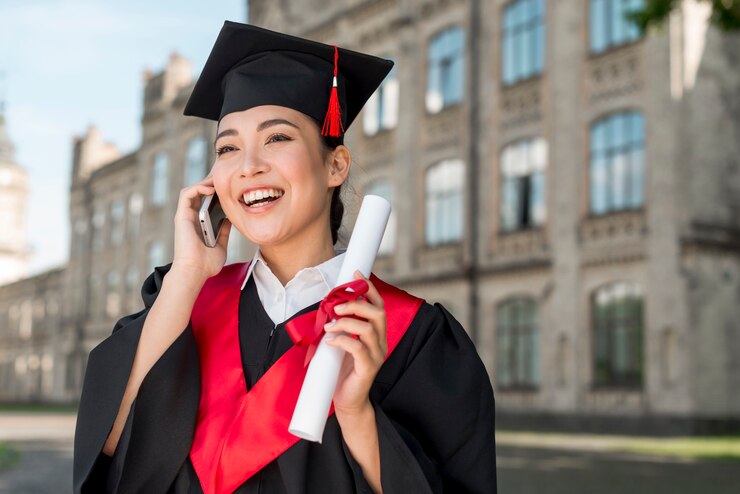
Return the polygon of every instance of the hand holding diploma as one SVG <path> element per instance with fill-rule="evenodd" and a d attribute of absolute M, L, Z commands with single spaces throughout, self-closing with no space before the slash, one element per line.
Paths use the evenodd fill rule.
<path fill-rule="evenodd" d="M 319 344 L 308 369 L 289 428 L 291 433 L 304 439 L 320 442 L 333 397 L 337 414 L 367 411 L 369 404 L 369 389 L 387 353 L 385 312 L 382 299 L 377 290 L 368 279 L 390 214 L 390 203 L 382 198 L 370 195 L 364 197 L 337 281 L 337 286 L 359 278 L 365 278 L 369 289 L 365 300 L 357 300 L 335 307 L 335 313 L 344 316 L 352 315 L 365 320 L 360 320 L 348 317 L 341 317 L 332 324 L 325 327 L 327 333 Z"/>

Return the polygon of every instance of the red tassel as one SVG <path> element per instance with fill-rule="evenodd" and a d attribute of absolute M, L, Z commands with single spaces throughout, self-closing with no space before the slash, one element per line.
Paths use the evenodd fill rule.
<path fill-rule="evenodd" d="M 336 46 L 334 46 L 334 75 L 327 113 L 324 122 L 322 129 L 322 135 L 326 136 L 337 137 L 341 136 L 344 130 L 341 120 L 341 110 L 338 97 L 337 83 L 338 63 L 338 50 Z"/>

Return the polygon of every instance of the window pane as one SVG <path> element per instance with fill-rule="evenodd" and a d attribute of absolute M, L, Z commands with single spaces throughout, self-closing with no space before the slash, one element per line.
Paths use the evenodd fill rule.
<path fill-rule="evenodd" d="M 592 126 L 591 139 L 591 211 L 597 214 L 641 206 L 643 200 L 644 164 L 644 125 L 642 115 L 636 112 L 626 112 L 609 116 L 597 122 Z"/>
<path fill-rule="evenodd" d="M 440 243 L 458 241 L 462 234 L 463 218 L 463 191 L 465 167 L 461 160 L 448 160 L 436 164 L 428 170 L 425 181 L 426 185 L 426 206 L 425 237 L 428 245 L 434 245 Z"/>
<path fill-rule="evenodd" d="M 600 52 L 606 49 L 607 45 L 607 0 L 591 0 L 590 16 L 591 20 L 590 25 L 590 32 L 591 50 L 594 52 Z"/>

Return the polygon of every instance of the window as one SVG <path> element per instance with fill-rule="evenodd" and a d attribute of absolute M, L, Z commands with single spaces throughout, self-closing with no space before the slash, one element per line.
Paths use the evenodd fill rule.
<path fill-rule="evenodd" d="M 207 174 L 207 145 L 205 139 L 201 137 L 196 137 L 189 141 L 187 150 L 185 172 L 184 185 L 188 186 L 205 178 Z"/>
<path fill-rule="evenodd" d="M 149 272 L 153 272 L 154 268 L 160 266 L 164 264 L 164 246 L 161 240 L 157 240 L 150 243 L 148 253 L 148 266 Z"/>
<path fill-rule="evenodd" d="M 143 208 L 143 201 L 141 196 L 138 192 L 134 192 L 129 197 L 128 205 L 129 211 L 127 229 L 127 234 L 129 239 L 135 239 L 138 234 L 140 223 L 140 214 Z"/>
<path fill-rule="evenodd" d="M 94 207 L 92 219 L 92 250 L 100 250 L 103 246 L 103 230 L 105 223 L 105 208 L 101 205 L 99 205 Z"/>
<path fill-rule="evenodd" d="M 463 231 L 463 195 L 465 164 L 460 160 L 445 160 L 429 168 L 427 172 L 425 181 L 426 197 L 425 239 L 427 245 L 431 246 L 459 241 Z"/>
<path fill-rule="evenodd" d="M 638 112 L 623 112 L 599 120 L 591 127 L 590 186 L 590 208 L 592 213 L 597 215 L 622 210 L 640 208 L 643 202 L 644 162 L 644 124 L 642 115 Z"/>
<path fill-rule="evenodd" d="M 638 386 L 642 385 L 643 359 L 643 298 L 641 288 L 636 283 L 616 282 L 597 289 L 592 296 L 591 304 L 592 310 L 594 371 L 594 384 L 609 386 Z"/>
<path fill-rule="evenodd" d="M 545 39 L 545 0 L 517 0 L 506 6 L 503 15 L 502 66 L 502 77 L 504 85 L 510 85 L 541 73 L 544 67 Z"/>
<path fill-rule="evenodd" d="M 395 210 L 392 206 L 389 219 L 379 248 L 378 255 L 388 255 L 392 254 L 395 245 L 396 227 L 396 215 Z M 393 205 L 393 187 L 391 182 L 386 179 L 380 179 L 372 182 L 366 187 L 366 194 L 379 196 L 387 200 Z"/>
<path fill-rule="evenodd" d="M 510 231 L 543 225 L 546 217 L 545 188 L 545 173 L 547 165 L 547 146 L 545 140 L 540 138 L 517 141 L 505 147 L 501 154 L 501 206 L 500 210 L 502 231 Z"/>
<path fill-rule="evenodd" d="M 163 205 L 167 199 L 168 164 L 168 159 L 166 154 L 162 152 L 156 154 L 154 162 L 151 185 L 151 202 L 155 205 Z"/>
<path fill-rule="evenodd" d="M 531 297 L 516 297 L 498 304 L 496 311 L 497 358 L 498 384 L 503 387 L 536 387 L 539 383 L 539 360 L 538 337 L 536 310 L 536 303 Z"/>
<path fill-rule="evenodd" d="M 428 65 L 426 103 L 427 110 L 431 113 L 436 113 L 448 106 L 462 101 L 463 97 L 464 75 L 464 31 L 460 28 L 450 28 L 435 36 L 430 42 L 428 56 Z"/>
<path fill-rule="evenodd" d="M 603 52 L 613 47 L 636 40 L 641 36 L 639 29 L 635 23 L 628 19 L 628 14 L 640 10 L 644 7 L 644 0 L 591 0 L 590 7 L 590 48 L 592 53 L 598 53 Z"/>
<path fill-rule="evenodd" d="M 110 271 L 107 276 L 106 291 L 105 312 L 108 317 L 114 317 L 118 315 L 121 309 L 120 304 L 120 296 L 119 292 L 120 280 L 120 274 L 116 271 Z"/>
<path fill-rule="evenodd" d="M 376 135 L 380 129 L 391 129 L 396 127 L 398 119 L 398 111 L 399 83 L 396 74 L 396 67 L 394 66 L 379 87 L 368 100 L 364 107 L 363 120 L 363 129 L 365 134 L 369 136 Z"/>
<path fill-rule="evenodd" d="M 110 240 L 112 245 L 117 246 L 121 244 L 123 240 L 123 226 L 125 207 L 123 201 L 119 200 L 115 200 L 111 203 L 110 212 L 111 223 Z"/>

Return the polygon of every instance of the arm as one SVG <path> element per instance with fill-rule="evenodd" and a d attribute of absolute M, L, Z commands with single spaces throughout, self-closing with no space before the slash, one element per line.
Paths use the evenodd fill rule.
<path fill-rule="evenodd" d="M 144 378 L 153 366 L 187 326 L 194 303 L 205 281 L 203 274 L 188 269 L 173 267 L 165 277 L 161 290 L 145 321 L 137 348 L 131 372 L 121 403 L 118 414 L 115 419 L 110 433 L 103 448 L 103 453 L 109 456 L 113 456 L 134 400 Z"/>
<path fill-rule="evenodd" d="M 221 233 L 217 247 L 212 249 L 206 247 L 198 236 L 198 209 L 200 205 L 200 194 L 213 194 L 212 178 L 210 176 L 193 186 L 181 189 L 175 219 L 175 256 L 170 271 L 164 280 L 159 294 L 148 314 L 141 333 L 129 379 L 115 420 L 111 432 L 104 445 L 103 452 L 111 457 L 114 453 L 133 402 L 145 377 L 152 367 L 184 330 L 187 326 L 194 303 L 205 281 L 212 275 L 218 273 L 224 264 L 230 224 L 226 220 L 221 227 Z"/>

